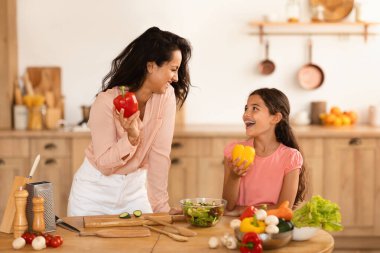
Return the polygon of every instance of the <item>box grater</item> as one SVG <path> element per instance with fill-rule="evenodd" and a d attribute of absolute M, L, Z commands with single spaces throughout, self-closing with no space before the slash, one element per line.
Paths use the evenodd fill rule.
<path fill-rule="evenodd" d="M 55 215 L 54 210 L 53 187 L 53 183 L 45 181 L 40 182 L 26 183 L 26 190 L 28 191 L 29 195 L 27 199 L 26 216 L 27 216 L 29 232 L 33 230 L 33 220 L 34 216 L 32 198 L 39 196 L 44 198 L 44 210 L 45 232 L 51 232 L 56 230 Z"/>

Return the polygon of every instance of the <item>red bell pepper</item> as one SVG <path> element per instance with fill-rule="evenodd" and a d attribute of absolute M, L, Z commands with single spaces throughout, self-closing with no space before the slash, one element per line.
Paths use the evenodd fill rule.
<path fill-rule="evenodd" d="M 124 108 L 124 117 L 128 118 L 129 117 L 133 114 L 138 111 L 138 104 L 137 99 L 134 93 L 132 92 L 125 92 L 125 86 L 121 86 L 120 88 L 121 92 L 121 95 L 117 96 L 113 101 L 115 108 L 119 111 Z"/>
<path fill-rule="evenodd" d="M 257 234 L 253 232 L 248 232 L 250 233 L 245 233 L 242 239 L 242 241 L 240 245 L 240 252 L 243 253 L 262 253 L 263 251 L 262 244 L 261 240 Z"/>
<path fill-rule="evenodd" d="M 238 219 L 242 220 L 246 218 L 252 218 L 254 215 L 257 209 L 253 206 L 248 206 L 240 216 L 240 218 Z"/>

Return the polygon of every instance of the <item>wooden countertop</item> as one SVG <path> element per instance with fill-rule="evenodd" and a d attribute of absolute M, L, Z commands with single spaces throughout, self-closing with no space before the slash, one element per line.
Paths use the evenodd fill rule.
<path fill-rule="evenodd" d="M 308 126 L 294 126 L 293 129 L 295 133 L 298 137 L 307 138 L 319 137 L 321 138 L 336 137 L 341 138 L 345 137 L 349 138 L 353 137 L 364 138 L 373 138 L 380 137 L 380 128 L 364 125 L 341 127 L 334 127 L 330 126 L 328 127 L 313 125 Z M 177 127 L 175 130 L 174 137 L 180 138 L 197 137 L 210 137 L 245 138 L 245 129 L 243 125 L 187 125 L 182 127 Z M 54 130 L 30 131 L 8 130 L 0 130 L 0 137 L 15 137 L 19 138 L 26 137 L 46 137 L 77 138 L 90 138 L 90 132 L 86 131 L 74 132 L 76 131 Z"/>
<path fill-rule="evenodd" d="M 56 233 L 62 236 L 64 240 L 63 245 L 58 248 L 48 248 L 43 251 L 47 251 L 56 253 L 63 252 L 79 253 L 88 252 L 94 253 L 113 252 L 143 252 L 166 253 L 209 252 L 215 253 L 218 252 L 239 252 L 239 250 L 229 250 L 220 245 L 217 250 L 208 248 L 208 241 L 211 236 L 221 237 L 226 233 L 234 234 L 229 225 L 231 217 L 224 216 L 220 222 L 215 227 L 207 228 L 188 227 L 199 233 L 196 237 L 190 237 L 188 242 L 177 242 L 164 235 L 160 235 L 152 231 L 151 237 L 137 238 L 110 238 L 88 237 L 80 237 L 75 233 L 58 227 Z M 327 253 L 332 252 L 334 245 L 334 240 L 332 236 L 326 232 L 321 230 L 311 240 L 299 242 L 292 241 L 285 247 L 275 250 L 267 250 L 264 252 L 283 253 L 295 253 L 314 252 Z M 8 234 L 0 233 L 0 252 L 15 252 L 12 247 L 13 234 Z M 83 229 L 83 217 L 70 217 L 63 220 L 82 230 L 88 231 L 92 231 L 95 229 Z M 29 244 L 17 252 L 35 252 Z M 186 222 L 176 222 L 175 224 L 181 226 L 189 226 Z"/>

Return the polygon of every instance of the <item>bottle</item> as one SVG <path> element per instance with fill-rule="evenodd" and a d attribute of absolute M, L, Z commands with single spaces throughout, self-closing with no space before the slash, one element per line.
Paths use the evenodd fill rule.
<path fill-rule="evenodd" d="M 23 189 L 22 185 L 17 191 L 16 189 L 14 196 L 15 196 L 16 214 L 14 220 L 13 226 L 14 234 L 14 238 L 22 237 L 20 236 L 27 230 L 28 226 L 28 224 L 26 216 L 26 209 L 27 199 L 28 195 L 29 195 L 27 190 Z"/>
<path fill-rule="evenodd" d="M 299 22 L 300 18 L 300 4 L 298 0 L 288 0 L 286 6 L 286 13 L 287 21 L 290 22 Z"/>
<path fill-rule="evenodd" d="M 33 221 L 33 225 L 32 227 L 35 232 L 39 232 L 44 233 L 45 231 L 44 211 L 44 201 L 43 197 L 37 196 L 38 197 L 33 197 L 32 201 L 33 205 L 33 215 L 34 213 Z"/>

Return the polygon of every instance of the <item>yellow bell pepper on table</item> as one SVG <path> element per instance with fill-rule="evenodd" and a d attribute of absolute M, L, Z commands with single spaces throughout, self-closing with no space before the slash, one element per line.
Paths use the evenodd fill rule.
<path fill-rule="evenodd" d="M 252 216 L 254 217 L 244 218 L 242 221 L 240 225 L 240 231 L 244 233 L 253 232 L 258 234 L 262 233 L 266 233 L 265 232 L 266 225 L 264 221 L 261 221 L 257 219 L 256 215 Z"/>

